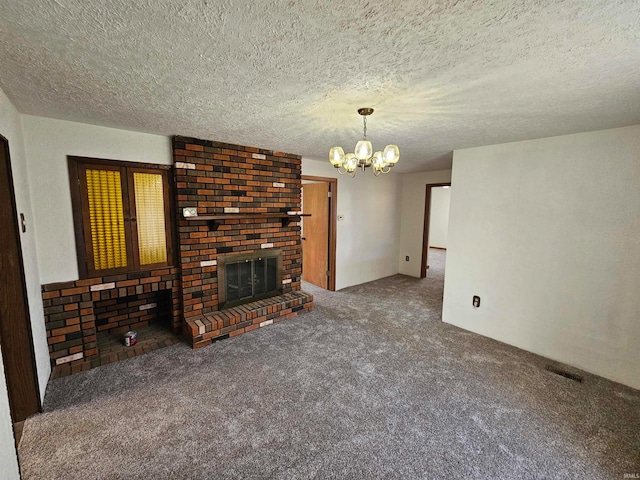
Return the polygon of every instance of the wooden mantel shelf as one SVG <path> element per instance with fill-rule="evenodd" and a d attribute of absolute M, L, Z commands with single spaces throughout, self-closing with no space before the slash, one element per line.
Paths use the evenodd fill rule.
<path fill-rule="evenodd" d="M 308 217 L 312 215 L 300 213 L 298 214 L 276 213 L 236 213 L 234 214 L 202 215 L 200 216 L 184 217 L 185 220 L 192 221 L 206 221 L 208 224 L 210 229 L 215 231 L 226 220 L 249 219 L 272 219 L 276 218 L 280 219 L 283 227 L 287 226 L 292 221 L 300 219 L 300 217 Z"/>

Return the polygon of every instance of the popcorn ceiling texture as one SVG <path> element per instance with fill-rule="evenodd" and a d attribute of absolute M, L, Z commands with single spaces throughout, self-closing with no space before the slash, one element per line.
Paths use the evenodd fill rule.
<path fill-rule="evenodd" d="M 357 0 L 346 2 L 225 0 L 174 1 L 164 0 L 54 0 L 47 2 L 3 1 L 0 10 L 0 85 L 20 112 L 165 135 L 178 134 L 238 144 L 260 145 L 272 150 L 297 152 L 307 158 L 326 159 L 328 149 L 337 143 L 350 151 L 363 130 L 357 108 L 368 105 L 377 109 L 369 122 L 369 136 L 377 149 L 396 142 L 402 150 L 396 172 L 448 168 L 453 149 L 615 127 L 640 123 L 640 3 L 636 0 L 538 0 L 433 1 L 415 0 L 376 2 Z"/>

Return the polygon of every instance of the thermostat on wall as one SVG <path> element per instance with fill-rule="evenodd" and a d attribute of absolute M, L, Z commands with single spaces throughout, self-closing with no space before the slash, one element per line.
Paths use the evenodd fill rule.
<path fill-rule="evenodd" d="M 196 207 L 186 207 L 184 208 L 183 209 L 183 217 L 194 217 L 198 216 L 197 209 Z"/>

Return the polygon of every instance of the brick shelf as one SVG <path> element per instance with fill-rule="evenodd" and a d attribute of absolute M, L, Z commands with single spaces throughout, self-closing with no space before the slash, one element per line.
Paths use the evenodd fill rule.
<path fill-rule="evenodd" d="M 151 324 L 137 329 L 137 342 L 135 346 L 130 347 L 124 346 L 124 339 L 122 334 L 104 332 L 98 334 L 97 339 L 99 353 L 98 357 L 91 360 L 87 360 L 73 365 L 65 364 L 54 366 L 52 372 L 52 378 L 59 378 L 100 366 L 114 362 L 131 358 L 168 346 L 178 343 L 180 339 L 168 330 L 167 327 L 156 324 Z"/>
<path fill-rule="evenodd" d="M 124 335 L 116 333 L 102 333 L 98 334 L 98 343 L 100 354 L 100 364 L 103 365 L 128 358 L 131 358 L 163 347 L 172 345 L 179 342 L 179 338 L 170 331 L 164 326 L 156 324 L 151 324 L 137 330 L 137 344 L 131 347 L 127 347 L 124 343 Z"/>
<path fill-rule="evenodd" d="M 53 368 L 67 365 L 71 374 L 97 365 L 101 353 L 98 347 L 97 334 L 99 329 L 109 329 L 119 334 L 132 328 L 136 330 L 162 318 L 167 320 L 173 332 L 180 332 L 182 320 L 179 273 L 177 267 L 168 267 L 160 269 L 42 285 L 42 294 L 50 359 Z M 123 303 L 118 303 L 117 299 L 128 299 Z M 158 307 L 162 307 L 163 312 L 159 311 Z"/>

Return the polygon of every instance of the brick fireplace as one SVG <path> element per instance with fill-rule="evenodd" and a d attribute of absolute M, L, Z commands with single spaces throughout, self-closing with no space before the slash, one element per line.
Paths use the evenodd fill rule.
<path fill-rule="evenodd" d="M 194 348 L 206 345 L 217 339 L 240 334 L 296 315 L 313 307 L 313 297 L 300 290 L 302 263 L 299 215 L 301 204 L 301 159 L 298 155 L 184 137 L 175 137 L 173 143 L 180 263 L 182 274 L 183 333 Z M 234 255 L 239 260 L 272 256 L 275 251 L 278 255 L 277 295 L 236 304 L 232 302 L 221 303 L 221 292 L 224 287 L 219 281 L 229 272 L 218 272 L 221 256 L 226 266 Z M 182 214 L 185 208 L 195 208 L 198 216 L 185 218 Z"/>
<path fill-rule="evenodd" d="M 175 234 L 179 250 L 172 267 L 41 285 L 50 356 L 54 377 L 67 375 L 126 358 L 177 342 L 172 333 L 182 333 L 193 348 L 204 346 L 215 340 L 238 335 L 297 315 L 313 308 L 313 297 L 300 289 L 302 266 L 300 226 L 301 158 L 296 155 L 191 138 L 173 137 L 174 174 Z M 135 348 L 125 349 L 120 338 L 128 329 L 145 330 Z M 183 208 L 195 208 L 198 216 L 185 218 Z M 225 288 L 224 278 L 232 279 Z M 157 330 L 160 325 L 167 333 Z"/>

